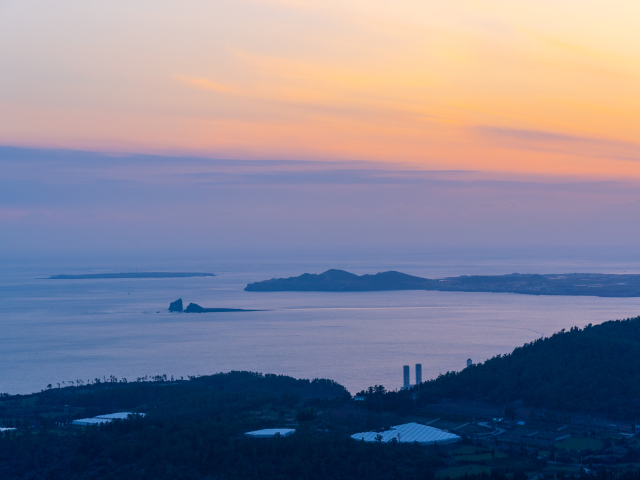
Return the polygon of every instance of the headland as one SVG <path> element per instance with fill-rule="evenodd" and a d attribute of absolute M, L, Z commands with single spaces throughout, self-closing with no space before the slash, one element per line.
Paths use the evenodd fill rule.
<path fill-rule="evenodd" d="M 440 279 L 431 279 L 414 276 L 394 271 L 383 272 L 372 275 L 357 275 L 341 270 L 332 269 L 320 274 L 304 274 L 299 276 L 282 279 L 277 278 L 248 284 L 244 291 L 261 292 L 290 291 L 314 291 L 337 292 L 408 290 L 420 290 L 466 292 L 510 293 L 538 295 L 595 296 L 604 297 L 640 297 L 640 274 L 609 274 L 587 273 L 553 274 L 521 274 L 517 273 L 506 275 L 449 277 Z"/>

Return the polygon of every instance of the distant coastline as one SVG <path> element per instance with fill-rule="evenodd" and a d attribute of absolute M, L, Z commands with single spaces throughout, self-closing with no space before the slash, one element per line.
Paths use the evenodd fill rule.
<path fill-rule="evenodd" d="M 204 273 L 196 272 L 192 273 L 188 272 L 136 272 L 132 273 L 113 273 L 91 274 L 67 275 L 57 275 L 45 278 L 46 279 L 64 280 L 75 279 L 133 279 L 156 278 L 176 278 L 199 277 L 214 277 L 215 275 L 211 273 Z"/>
<path fill-rule="evenodd" d="M 259 292 L 293 291 L 357 292 L 362 291 L 424 290 L 437 291 L 500 293 L 512 293 L 534 295 L 592 296 L 605 297 L 640 297 L 640 274 L 605 274 L 583 273 L 559 274 L 517 274 L 486 276 L 465 276 L 436 279 L 423 278 L 392 271 L 360 276 L 341 270 L 332 269 L 320 274 L 304 274 L 300 276 L 283 279 L 272 279 L 248 284 L 244 291 Z"/>

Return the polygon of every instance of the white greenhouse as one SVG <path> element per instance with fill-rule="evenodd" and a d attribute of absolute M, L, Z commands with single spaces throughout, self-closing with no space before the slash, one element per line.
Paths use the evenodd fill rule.
<path fill-rule="evenodd" d="M 278 436 L 288 436 L 294 433 L 296 429 L 265 429 L 261 430 L 255 431 L 245 433 L 245 435 L 256 438 L 272 438 Z"/>
<path fill-rule="evenodd" d="M 432 427 L 414 423 L 408 423 L 392 427 L 388 430 L 383 432 L 364 432 L 354 434 L 350 437 L 356 440 L 363 440 L 366 442 L 373 442 L 380 441 L 384 443 L 395 441 L 402 443 L 410 443 L 417 442 L 424 445 L 432 444 L 436 443 L 441 444 L 448 444 L 457 442 L 461 440 L 460 436 Z"/>
<path fill-rule="evenodd" d="M 129 415 L 135 415 L 131 412 L 120 412 L 118 413 L 106 414 L 97 416 L 92 418 L 88 418 L 75 420 L 72 421 L 72 425 L 83 426 L 93 425 L 98 424 L 111 422 L 115 419 L 127 419 Z M 144 416 L 145 414 L 143 413 L 138 415 Z"/>

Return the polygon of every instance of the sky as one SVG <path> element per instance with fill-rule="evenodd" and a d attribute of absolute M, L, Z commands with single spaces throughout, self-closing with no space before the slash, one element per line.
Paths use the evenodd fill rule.
<path fill-rule="evenodd" d="M 0 247 L 10 250 L 117 246 L 204 247 L 208 245 L 373 245 L 378 247 L 440 245 L 634 245 L 639 233 L 640 169 L 640 1 L 621 0 L 613 4 L 599 0 L 496 0 L 468 1 L 294 0 L 172 1 L 0 0 L 0 225 Z"/>
<path fill-rule="evenodd" d="M 640 187 L 633 182 L 617 181 L 497 178 L 480 172 L 412 170 L 378 162 L 342 162 L 274 160 L 212 160 L 208 158 L 147 155 L 109 155 L 91 152 L 0 147 L 0 255 L 31 255 L 49 252 L 162 251 L 177 254 L 233 249 L 267 256 L 279 248 L 282 259 L 295 248 L 307 254 L 331 249 L 392 254 L 452 250 L 519 248 L 525 252 L 532 248 L 547 247 L 569 249 L 573 247 L 596 248 L 596 256 L 635 246 L 640 235 Z"/>

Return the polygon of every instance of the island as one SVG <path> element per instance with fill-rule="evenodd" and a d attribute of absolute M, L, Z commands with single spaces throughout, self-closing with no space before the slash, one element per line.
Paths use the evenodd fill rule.
<path fill-rule="evenodd" d="M 469 292 L 511 293 L 535 295 L 559 295 L 613 297 L 640 297 L 640 274 L 607 274 L 585 273 L 555 274 L 521 274 L 515 273 L 506 275 L 449 277 L 440 279 L 431 279 L 414 276 L 394 271 L 383 272 L 372 275 L 358 275 L 341 270 L 332 269 L 320 274 L 312 274 L 306 273 L 300 276 L 283 279 L 276 278 L 248 284 L 244 291 L 257 292 L 294 291 L 342 292 L 410 290 Z"/>
<path fill-rule="evenodd" d="M 183 310 L 183 303 L 181 298 L 173 302 L 171 302 L 168 310 L 171 312 L 182 312 Z"/>
<path fill-rule="evenodd" d="M 194 303 L 190 303 L 184 311 L 184 313 L 214 313 L 237 312 L 249 312 L 262 311 L 260 310 L 234 309 L 232 308 L 204 308 L 199 305 Z"/>
<path fill-rule="evenodd" d="M 46 278 L 47 279 L 63 280 L 90 279 L 137 279 L 160 278 L 176 278 L 199 277 L 214 277 L 215 275 L 211 273 L 189 272 L 134 272 L 132 273 L 113 273 L 91 274 L 67 275 L 57 275 Z"/>
<path fill-rule="evenodd" d="M 423 278 L 392 271 L 379 273 L 374 275 L 365 275 L 359 276 L 342 270 L 332 269 L 320 274 L 312 274 L 306 273 L 298 277 L 293 277 L 285 279 L 274 279 L 248 284 L 244 291 L 365 291 L 388 290 L 423 290 L 427 288 L 431 281 Z"/>
<path fill-rule="evenodd" d="M 215 313 L 238 312 L 247 312 L 264 311 L 262 310 L 235 309 L 233 308 L 204 308 L 197 304 L 193 303 L 189 304 L 186 309 L 183 309 L 183 303 L 181 298 L 173 302 L 171 302 L 168 310 L 171 312 L 196 313 Z"/>

